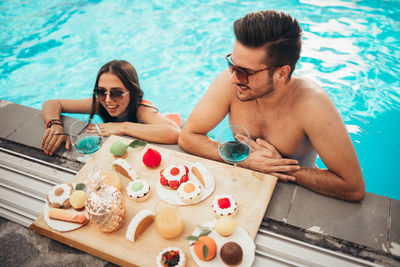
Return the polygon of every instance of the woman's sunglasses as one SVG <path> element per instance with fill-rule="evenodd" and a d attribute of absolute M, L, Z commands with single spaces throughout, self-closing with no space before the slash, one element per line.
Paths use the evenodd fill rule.
<path fill-rule="evenodd" d="M 95 87 L 94 92 L 99 101 L 104 101 L 106 100 L 106 96 L 109 95 L 109 96 L 112 100 L 116 102 L 120 102 L 125 95 L 129 94 L 129 91 L 125 92 L 125 93 L 121 90 L 112 90 L 108 92 L 109 91 L 102 89 L 96 88 Z"/>
<path fill-rule="evenodd" d="M 264 71 L 269 69 L 272 67 L 268 67 L 263 69 L 252 71 L 248 71 L 242 68 L 235 66 L 231 59 L 230 60 L 231 54 L 228 54 L 226 57 L 227 62 L 231 73 L 235 72 L 236 76 L 240 83 L 241 84 L 249 84 L 248 77 L 262 71 Z"/>

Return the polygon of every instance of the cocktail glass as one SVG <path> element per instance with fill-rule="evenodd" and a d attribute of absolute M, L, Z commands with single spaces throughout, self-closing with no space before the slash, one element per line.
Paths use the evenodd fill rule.
<path fill-rule="evenodd" d="M 100 128 L 94 120 L 84 121 L 78 120 L 73 123 L 70 127 L 70 134 L 71 142 L 76 150 L 78 152 L 84 154 L 90 154 L 96 152 L 101 146 L 103 139 Z M 89 126 L 92 131 L 87 131 Z"/>
<path fill-rule="evenodd" d="M 223 160 L 228 163 L 233 164 L 234 168 L 234 174 L 231 180 L 224 180 L 232 183 L 230 187 L 231 191 L 236 192 L 238 191 L 246 185 L 245 179 L 241 178 L 242 182 L 239 181 L 237 177 L 237 163 L 241 162 L 247 159 L 250 153 L 251 149 L 250 136 L 248 130 L 242 126 L 238 125 L 230 125 L 222 130 L 218 138 L 218 149 L 219 153 Z"/>

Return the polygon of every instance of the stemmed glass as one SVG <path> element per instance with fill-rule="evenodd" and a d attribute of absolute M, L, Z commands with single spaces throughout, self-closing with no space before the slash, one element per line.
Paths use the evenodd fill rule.
<path fill-rule="evenodd" d="M 236 167 L 237 163 L 244 161 L 248 157 L 251 150 L 250 136 L 248 130 L 242 126 L 238 125 L 231 125 L 224 128 L 221 132 L 218 138 L 218 149 L 219 153 L 223 160 L 229 163 L 234 165 L 234 176 L 232 177 L 232 181 L 235 185 L 237 182 L 237 171 Z M 236 190 L 240 189 L 240 186 L 234 186 L 232 190 Z"/>
<path fill-rule="evenodd" d="M 100 147 L 102 143 L 103 139 L 100 128 L 97 124 L 93 119 L 89 119 L 89 121 L 83 121 L 79 120 L 74 122 L 70 127 L 70 134 L 71 142 L 75 148 L 77 152 L 84 154 L 90 154 L 96 152 Z M 92 131 L 86 131 L 90 125 Z M 94 128 L 94 133 L 93 131 Z"/>

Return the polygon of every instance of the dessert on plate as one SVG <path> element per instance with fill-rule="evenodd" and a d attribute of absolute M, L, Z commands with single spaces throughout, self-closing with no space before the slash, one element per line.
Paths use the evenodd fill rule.
<path fill-rule="evenodd" d="M 231 196 L 227 194 L 216 195 L 212 203 L 212 208 L 216 216 L 231 216 L 235 214 L 237 210 L 237 201 Z"/>
<path fill-rule="evenodd" d="M 144 201 L 149 197 L 151 193 L 151 189 L 149 183 L 148 183 L 144 180 L 140 179 L 136 179 L 136 180 L 130 182 L 126 188 L 129 198 L 135 201 L 136 202 L 140 202 Z"/>
<path fill-rule="evenodd" d="M 196 162 L 190 166 L 190 174 L 193 174 L 204 188 L 206 187 L 206 180 L 213 180 L 212 176 L 207 170 L 203 164 L 199 162 Z"/>
<path fill-rule="evenodd" d="M 214 228 L 219 235 L 226 237 L 232 235 L 235 231 L 238 225 L 237 221 L 232 217 L 230 216 L 221 216 L 217 221 Z"/>
<path fill-rule="evenodd" d="M 148 148 L 148 149 L 143 156 L 143 162 L 146 167 L 151 168 L 156 168 L 160 165 L 161 161 L 162 158 L 160 153 L 154 149 Z"/>
<path fill-rule="evenodd" d="M 138 177 L 135 171 L 127 161 L 121 158 L 117 159 L 112 162 L 112 165 L 115 171 L 130 179 L 130 180 L 134 180 Z"/>
<path fill-rule="evenodd" d="M 160 171 L 160 183 L 165 187 L 172 190 L 177 190 L 180 185 L 180 184 L 188 181 L 188 174 L 189 170 L 187 166 L 181 165 L 172 165 Z"/>
<path fill-rule="evenodd" d="M 87 195 L 85 191 L 81 190 L 76 190 L 70 195 L 70 199 L 69 200 L 72 207 L 73 208 L 77 210 L 82 210 L 85 208 L 85 204 L 87 197 Z"/>
<path fill-rule="evenodd" d="M 69 210 L 65 209 L 51 208 L 48 211 L 48 215 L 50 219 L 60 220 L 73 223 L 85 224 L 88 220 L 87 216 L 85 214 L 76 212 L 76 211 L 68 209 Z"/>
<path fill-rule="evenodd" d="M 133 242 L 138 239 L 141 234 L 149 227 L 154 220 L 155 214 L 156 216 L 155 212 L 147 209 L 146 209 L 139 211 L 131 221 L 126 232 L 126 239 L 131 241 Z"/>
<path fill-rule="evenodd" d="M 220 256 L 224 263 L 230 266 L 235 266 L 239 265 L 242 261 L 243 257 L 243 251 L 241 247 L 238 243 L 234 242 L 226 242 L 221 248 L 220 252 Z"/>
<path fill-rule="evenodd" d="M 168 247 L 160 252 L 157 257 L 156 259 L 157 267 L 174 267 L 172 266 L 180 267 L 184 267 L 185 265 L 185 256 L 183 252 L 183 251 L 178 248 L 174 247 Z"/>
<path fill-rule="evenodd" d="M 179 198 L 184 202 L 188 204 L 194 203 L 201 197 L 202 193 L 202 188 L 200 184 L 196 182 L 192 181 L 188 181 L 186 182 L 181 184 L 177 190 Z"/>
<path fill-rule="evenodd" d="M 53 208 L 62 208 L 67 209 L 71 207 L 70 200 L 70 196 L 74 190 L 73 185 L 69 183 L 65 183 L 63 184 L 59 184 L 53 187 L 51 191 L 48 193 L 47 198 L 48 205 Z"/>
<path fill-rule="evenodd" d="M 195 240 L 194 247 L 194 251 L 196 255 L 200 260 L 205 261 L 209 261 L 215 258 L 217 250 L 217 246 L 215 240 L 212 238 L 208 236 L 200 236 L 196 242 Z"/>

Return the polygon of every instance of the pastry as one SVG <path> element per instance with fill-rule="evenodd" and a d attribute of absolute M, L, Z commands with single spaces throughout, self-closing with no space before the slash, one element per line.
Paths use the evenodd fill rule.
<path fill-rule="evenodd" d="M 178 188 L 180 184 L 188 181 L 188 174 L 189 170 L 186 166 L 182 165 L 172 165 L 160 171 L 161 178 L 160 179 L 161 186 L 162 185 L 169 189 L 175 190 Z"/>
<path fill-rule="evenodd" d="M 162 158 L 160 153 L 157 151 L 150 148 L 145 152 L 145 153 L 143 156 L 143 162 L 146 167 L 151 168 L 155 168 L 159 166 Z"/>
<path fill-rule="evenodd" d="M 105 184 L 112 186 L 113 186 L 119 190 L 120 192 L 122 188 L 122 185 L 120 177 L 114 172 L 110 172 L 112 171 L 108 172 L 102 172 L 100 175 L 102 178 Z"/>
<path fill-rule="evenodd" d="M 232 235 L 235 231 L 238 225 L 238 224 L 235 219 L 230 216 L 221 216 L 217 221 L 215 225 L 215 229 L 219 235 L 226 237 Z"/>
<path fill-rule="evenodd" d="M 151 189 L 149 184 L 144 180 L 138 179 L 137 179 L 132 182 L 130 182 L 126 188 L 128 196 L 133 200 L 136 202 L 141 202 L 145 200 L 149 197 L 151 193 Z"/>
<path fill-rule="evenodd" d="M 207 170 L 202 163 L 198 162 L 197 162 L 190 166 L 190 172 L 197 178 L 200 183 L 204 188 L 206 187 L 205 182 L 206 178 L 212 175 L 207 171 Z"/>
<path fill-rule="evenodd" d="M 50 208 L 48 212 L 48 214 L 49 218 L 59 220 L 76 223 L 82 224 L 86 223 L 88 219 L 85 214 L 76 212 L 77 211 L 71 210 L 62 209 L 54 208 Z"/>
<path fill-rule="evenodd" d="M 87 200 L 87 195 L 84 191 L 80 190 L 77 190 L 72 193 L 69 200 L 72 207 L 77 210 L 83 210 L 85 206 L 86 198 Z"/>
<path fill-rule="evenodd" d="M 201 197 L 202 193 L 202 189 L 199 183 L 191 181 L 187 181 L 187 182 L 181 184 L 178 189 L 177 191 L 179 196 L 182 201 L 189 204 L 195 202 Z"/>
<path fill-rule="evenodd" d="M 225 194 L 220 194 L 222 195 L 217 195 L 214 199 L 212 203 L 212 207 L 215 215 L 220 216 L 230 216 L 235 214 L 237 210 L 237 203 L 235 199 L 234 200 L 232 196 Z"/>
<path fill-rule="evenodd" d="M 72 184 L 66 183 L 62 184 L 61 184 L 54 186 L 47 196 L 48 205 L 53 208 L 62 208 L 67 209 L 71 207 L 71 205 L 69 199 L 71 194 L 74 190 Z"/>
<path fill-rule="evenodd" d="M 242 262 L 243 256 L 243 251 L 240 245 L 234 242 L 226 242 L 221 248 L 220 252 L 220 256 L 224 263 L 230 266 L 234 266 L 238 265 Z"/>
<path fill-rule="evenodd" d="M 147 229 L 154 220 L 155 212 L 147 209 L 146 209 L 139 211 L 131 221 L 126 232 L 126 239 L 131 241 L 133 242 L 138 239 L 141 234 Z"/>
<path fill-rule="evenodd" d="M 157 267 L 170 267 L 174 266 L 179 267 L 184 267 L 185 265 L 185 256 L 183 252 L 183 251 L 178 248 L 174 247 L 168 247 L 160 252 L 156 259 L 157 265 Z"/>
<path fill-rule="evenodd" d="M 121 174 L 130 179 L 133 180 L 137 179 L 138 176 L 129 163 L 125 160 L 121 158 L 120 158 L 113 161 L 112 164 L 113 167 L 116 172 Z"/>
<path fill-rule="evenodd" d="M 217 247 L 216 242 L 211 237 L 207 236 L 200 236 L 198 240 L 194 242 L 194 250 L 197 257 L 201 260 L 205 261 L 209 261 L 213 259 L 216 255 Z M 204 248 L 205 245 L 207 249 Z"/>
<path fill-rule="evenodd" d="M 121 141 L 117 140 L 118 141 L 113 142 L 110 148 L 110 153 L 112 153 L 113 154 L 115 158 L 126 158 L 128 153 L 127 152 L 128 145 L 127 145 Z"/>

